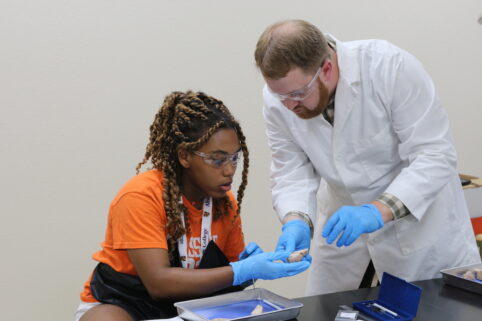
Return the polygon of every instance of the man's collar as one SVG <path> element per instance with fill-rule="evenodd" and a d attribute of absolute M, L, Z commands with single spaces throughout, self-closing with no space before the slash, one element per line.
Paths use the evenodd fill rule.
<path fill-rule="evenodd" d="M 351 85 L 360 81 L 360 77 L 359 64 L 356 55 L 356 53 L 349 48 L 343 43 L 330 34 L 324 34 L 328 42 L 334 43 L 335 48 L 337 55 L 339 75 L 339 81 L 342 80 L 347 84 Z"/>

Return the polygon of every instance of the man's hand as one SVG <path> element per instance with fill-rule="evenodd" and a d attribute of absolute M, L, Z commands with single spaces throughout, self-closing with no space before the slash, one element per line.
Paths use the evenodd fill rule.
<path fill-rule="evenodd" d="M 295 220 L 291 220 L 284 224 L 282 228 L 282 233 L 279 239 L 276 247 L 276 251 L 285 251 L 291 253 L 296 250 L 309 249 L 310 247 L 311 236 L 311 232 L 309 226 L 304 220 L 296 219 Z"/>
<path fill-rule="evenodd" d="M 337 242 L 338 247 L 351 245 L 361 234 L 374 232 L 384 226 L 384 223 L 380 212 L 376 206 L 372 204 L 366 204 L 368 205 L 356 206 L 344 206 L 337 210 L 328 220 L 323 229 L 322 236 L 327 238 L 327 243 L 330 244 L 341 234 Z"/>

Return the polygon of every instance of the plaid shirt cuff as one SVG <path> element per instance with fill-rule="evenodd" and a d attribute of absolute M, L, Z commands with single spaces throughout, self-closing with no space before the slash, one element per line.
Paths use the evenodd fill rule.
<path fill-rule="evenodd" d="M 410 214 L 410 212 L 406 206 L 395 196 L 391 194 L 387 193 L 383 193 L 377 200 L 389 208 L 390 208 L 393 214 L 394 218 L 394 220 L 397 220 L 406 216 Z"/>

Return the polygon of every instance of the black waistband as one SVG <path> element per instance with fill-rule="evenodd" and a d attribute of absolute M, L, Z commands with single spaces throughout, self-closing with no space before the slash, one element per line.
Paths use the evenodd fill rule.
<path fill-rule="evenodd" d="M 135 321 L 140 320 L 152 319 L 171 318 L 177 315 L 176 309 L 173 305 L 175 301 L 169 300 L 156 301 L 152 299 L 139 277 L 133 275 L 117 272 L 107 264 L 99 263 L 96 267 L 93 274 L 90 286 L 94 298 L 103 303 L 116 305 L 127 311 Z M 201 260 L 199 267 L 200 269 L 220 267 L 229 265 L 229 261 L 216 244 L 212 241 L 210 241 Z M 237 286 L 227 288 L 210 295 L 214 295 L 241 290 L 245 287 Z"/>

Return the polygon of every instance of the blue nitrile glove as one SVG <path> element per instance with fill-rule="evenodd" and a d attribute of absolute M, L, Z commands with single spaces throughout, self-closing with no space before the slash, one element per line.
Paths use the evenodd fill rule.
<path fill-rule="evenodd" d="M 339 234 L 342 234 L 336 243 L 338 247 L 351 245 L 361 234 L 374 232 L 384 226 L 384 223 L 380 213 L 376 206 L 369 204 L 359 206 L 344 206 L 337 210 L 328 220 L 323 229 L 322 236 L 327 238 L 327 243 L 330 244 L 337 238 Z"/>
<path fill-rule="evenodd" d="M 297 250 L 308 249 L 310 248 L 311 232 L 309 227 L 307 223 L 303 220 L 291 220 L 284 224 L 282 228 L 282 233 L 279 239 L 276 247 L 276 251 L 285 251 L 290 253 Z"/>
<path fill-rule="evenodd" d="M 250 242 L 245 248 L 239 255 L 239 260 L 242 260 L 254 255 L 255 255 L 259 254 L 264 252 L 263 251 L 259 245 L 254 242 Z M 251 285 L 257 280 L 255 279 L 251 279 L 242 284 L 242 286 L 246 286 L 246 287 Z"/>
<path fill-rule="evenodd" d="M 294 263 L 272 262 L 275 261 L 285 261 L 290 254 L 289 252 L 281 251 L 277 252 L 266 252 L 256 255 L 251 256 L 243 260 L 229 263 L 232 267 L 234 276 L 233 281 L 234 286 L 242 284 L 249 280 L 256 279 L 272 280 L 283 277 L 293 276 L 306 270 L 310 266 L 310 262 L 306 260 Z"/>
<path fill-rule="evenodd" d="M 259 254 L 264 252 L 263 251 L 259 246 L 259 245 L 254 242 L 250 242 L 245 248 L 239 255 L 239 260 L 243 260 L 253 255 Z"/>

